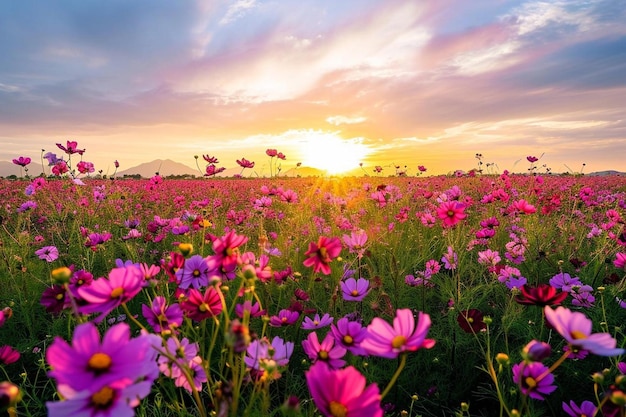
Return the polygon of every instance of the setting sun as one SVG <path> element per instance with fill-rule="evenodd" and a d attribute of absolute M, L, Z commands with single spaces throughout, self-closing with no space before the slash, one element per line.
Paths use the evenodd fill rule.
<path fill-rule="evenodd" d="M 301 150 L 303 154 L 302 165 L 322 170 L 331 175 L 341 174 L 357 168 L 364 158 L 369 155 L 372 151 L 358 139 L 344 139 L 331 132 L 316 132 L 303 139 L 301 146 Z"/>

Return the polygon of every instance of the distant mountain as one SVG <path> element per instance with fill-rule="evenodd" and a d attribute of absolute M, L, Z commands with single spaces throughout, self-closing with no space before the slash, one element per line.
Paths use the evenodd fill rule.
<path fill-rule="evenodd" d="M 610 176 L 614 175 L 621 176 L 626 176 L 626 173 L 614 170 L 608 170 L 606 171 L 593 172 L 586 175 L 589 176 Z"/>
<path fill-rule="evenodd" d="M 19 176 L 20 174 L 20 167 L 8 161 L 0 161 L 0 176 L 5 177 L 9 177 L 7 176 L 14 175 Z M 30 169 L 29 172 L 30 174 Z"/>
<path fill-rule="evenodd" d="M 158 159 L 138 165 L 116 173 L 116 177 L 122 177 L 125 175 L 139 175 L 145 178 L 149 178 L 153 176 L 158 172 L 160 176 L 179 175 L 200 176 L 199 171 L 184 164 L 167 159 L 165 160 Z"/>

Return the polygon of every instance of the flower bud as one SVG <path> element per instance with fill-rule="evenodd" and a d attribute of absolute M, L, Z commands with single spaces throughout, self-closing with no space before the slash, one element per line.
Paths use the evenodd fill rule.
<path fill-rule="evenodd" d="M 506 365 L 508 366 L 510 362 L 510 360 L 509 356 L 505 353 L 498 353 L 495 358 L 496 362 L 500 365 Z"/>
<path fill-rule="evenodd" d="M 597 384 L 603 384 L 605 379 L 603 374 L 599 372 L 596 372 L 592 374 L 592 380 Z"/>
<path fill-rule="evenodd" d="M 14 384 L 5 380 L 4 382 L 0 382 L 0 410 L 5 410 L 10 407 L 15 406 L 16 403 L 19 402 L 21 396 L 19 388 Z"/>
<path fill-rule="evenodd" d="M 551 346 L 547 343 L 536 340 L 532 340 L 523 348 L 522 353 L 523 358 L 528 361 L 533 361 L 540 362 L 549 357 L 551 353 Z"/>
<path fill-rule="evenodd" d="M 610 400 L 615 404 L 621 407 L 625 406 L 626 404 L 626 395 L 623 391 L 619 390 L 615 390 L 610 393 Z"/>
<path fill-rule="evenodd" d="M 193 245 L 189 243 L 179 243 L 178 248 L 182 255 L 185 257 L 189 256 L 193 251 Z"/>
<path fill-rule="evenodd" d="M 68 283 L 70 279 L 72 274 L 72 270 L 70 268 L 66 267 L 60 267 L 53 270 L 52 269 L 51 275 L 54 282 L 61 285 Z"/>

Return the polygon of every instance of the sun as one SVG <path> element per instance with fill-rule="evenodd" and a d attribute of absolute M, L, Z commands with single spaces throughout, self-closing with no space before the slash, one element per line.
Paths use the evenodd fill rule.
<path fill-rule="evenodd" d="M 303 154 L 302 165 L 319 169 L 324 171 L 329 175 L 335 175 L 342 174 L 354 169 L 358 168 L 363 159 L 373 152 L 371 149 L 362 143 L 362 139 L 343 139 L 333 132 L 312 132 L 305 137 L 300 145 L 300 149 Z"/>

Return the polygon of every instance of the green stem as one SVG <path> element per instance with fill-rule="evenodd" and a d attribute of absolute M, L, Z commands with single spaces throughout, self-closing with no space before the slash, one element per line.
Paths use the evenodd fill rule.
<path fill-rule="evenodd" d="M 406 364 L 407 358 L 407 353 L 403 352 L 400 356 L 400 362 L 394 374 L 385 389 L 381 395 L 381 399 L 384 398 L 395 384 L 400 374 L 404 368 Z"/>

